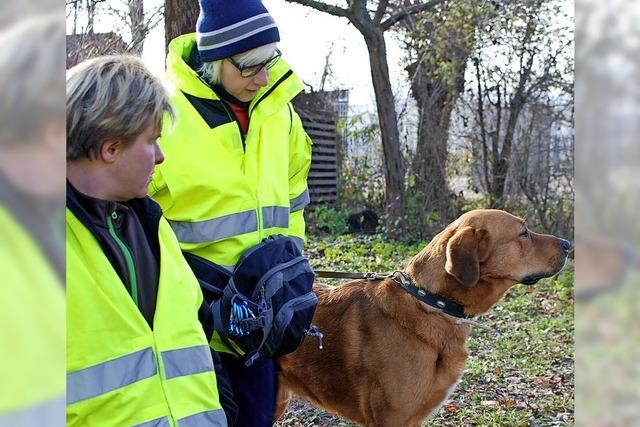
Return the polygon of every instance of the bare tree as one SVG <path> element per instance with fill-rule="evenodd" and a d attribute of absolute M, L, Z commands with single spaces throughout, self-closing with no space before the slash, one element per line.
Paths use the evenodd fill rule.
<path fill-rule="evenodd" d="M 323 92 L 325 88 L 325 84 L 328 78 L 332 76 L 333 72 L 332 65 L 330 61 L 330 58 L 333 52 L 334 45 L 332 42 L 325 57 L 325 62 L 320 80 L 319 87 L 319 92 Z"/>
<path fill-rule="evenodd" d="M 87 16 L 87 23 L 86 34 L 94 34 L 94 24 L 96 12 L 96 6 L 100 3 L 104 2 L 106 0 L 86 0 L 85 4 Z"/>
<path fill-rule="evenodd" d="M 567 236 L 573 235 L 574 171 L 574 139 L 570 111 L 561 103 L 548 98 L 530 103 L 521 114 L 518 143 L 515 148 L 516 152 L 513 159 L 513 170 L 511 174 L 515 182 L 514 189 L 519 189 L 529 203 L 520 209 L 520 213 L 549 233 Z"/>
<path fill-rule="evenodd" d="M 445 0 L 433 0 L 398 9 L 390 8 L 388 0 L 380 0 L 374 7 L 369 7 L 368 0 L 348 0 L 346 6 L 337 6 L 314 0 L 287 0 L 288 2 L 301 4 L 331 15 L 348 19 L 362 35 L 368 50 L 383 148 L 385 167 L 385 195 L 387 219 L 387 228 L 391 231 L 395 230 L 404 215 L 404 203 L 403 199 L 405 172 L 401 154 L 399 132 L 394 100 L 390 81 L 384 33 L 395 25 L 415 14 L 432 9 Z"/>
<path fill-rule="evenodd" d="M 550 31 L 550 22 L 557 12 L 557 4 L 540 0 L 513 3 L 506 12 L 509 17 L 507 23 L 510 27 L 501 33 L 493 33 L 486 36 L 473 59 L 474 89 L 474 113 L 477 130 L 474 140 L 478 142 L 476 152 L 481 178 L 481 183 L 488 195 L 490 207 L 506 208 L 509 191 L 509 176 L 513 175 L 514 153 L 524 123 L 520 123 L 523 112 L 552 92 L 557 99 L 560 93 L 572 94 L 572 59 L 571 54 L 572 38 L 565 39 L 567 28 L 563 28 L 554 33 Z M 502 61 L 495 61 L 496 51 L 500 51 Z M 572 109 L 572 102 L 567 108 Z"/>
<path fill-rule="evenodd" d="M 67 20 L 71 18 L 73 23 L 72 30 L 72 34 L 77 34 L 77 29 L 78 13 L 80 8 L 79 4 L 81 0 L 66 0 Z"/>
<path fill-rule="evenodd" d="M 123 0 L 115 1 L 113 0 L 108 2 L 105 8 L 105 13 L 118 17 L 119 21 L 125 23 L 131 35 L 131 40 L 128 44 L 128 51 L 139 55 L 142 54 L 145 39 L 151 30 L 157 26 L 163 18 L 164 12 L 163 5 L 158 6 L 151 8 L 145 12 L 144 4 L 144 0 Z"/>
<path fill-rule="evenodd" d="M 163 5 L 151 8 L 145 12 L 144 0 L 67 0 L 67 16 L 73 19 L 72 35 L 79 36 L 74 38 L 73 49 L 73 55 L 85 59 L 92 56 L 103 54 L 124 52 L 142 54 L 144 42 L 149 32 L 159 24 L 163 17 Z M 107 15 L 111 21 L 116 20 L 114 27 L 119 30 L 104 33 L 95 33 L 95 23 Z M 79 14 L 86 13 L 86 27 L 79 29 L 78 22 Z M 121 45 L 130 34 L 130 40 L 123 49 Z"/>

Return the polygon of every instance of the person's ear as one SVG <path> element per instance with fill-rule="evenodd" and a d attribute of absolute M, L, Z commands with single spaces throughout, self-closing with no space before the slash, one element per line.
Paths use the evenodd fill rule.
<path fill-rule="evenodd" d="M 100 157 L 103 161 L 107 163 L 111 163 L 115 162 L 119 155 L 123 147 L 122 141 L 113 139 L 109 139 L 104 141 L 100 149 Z"/>

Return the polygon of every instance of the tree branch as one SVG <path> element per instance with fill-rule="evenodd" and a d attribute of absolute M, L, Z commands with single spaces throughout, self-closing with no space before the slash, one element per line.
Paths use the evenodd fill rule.
<path fill-rule="evenodd" d="M 437 5 L 444 2 L 446 0 L 431 0 L 425 3 L 412 6 L 404 9 L 393 15 L 383 22 L 381 26 L 383 32 L 387 30 L 400 21 L 413 14 L 429 10 L 433 8 Z"/>
<path fill-rule="evenodd" d="M 341 17 L 349 17 L 349 10 L 336 6 L 327 4 L 319 1 L 313 0 L 286 0 L 287 2 L 300 4 L 317 10 L 323 12 L 336 16 Z"/>
<path fill-rule="evenodd" d="M 380 0 L 376 11 L 373 20 L 376 25 L 380 24 L 381 21 L 387 8 L 389 1 L 387 0 Z"/>

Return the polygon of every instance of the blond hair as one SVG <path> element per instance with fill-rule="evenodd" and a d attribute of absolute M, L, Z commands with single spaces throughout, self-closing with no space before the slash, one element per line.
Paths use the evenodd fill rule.
<path fill-rule="evenodd" d="M 158 79 L 151 74 L 139 57 L 125 55 L 94 58 L 83 62 L 69 70 L 66 85 L 67 153 L 67 160 L 74 160 L 82 157 L 97 158 L 102 144 L 107 140 L 112 139 L 127 142 L 133 140 L 151 125 L 161 128 L 163 118 L 166 112 L 173 118 L 174 114 L 164 89 Z"/>

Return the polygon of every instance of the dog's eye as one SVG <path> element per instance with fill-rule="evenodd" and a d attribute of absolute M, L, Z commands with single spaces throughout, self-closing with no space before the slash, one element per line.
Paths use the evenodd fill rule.
<path fill-rule="evenodd" d="M 522 231 L 519 236 L 525 238 L 529 237 L 529 233 L 528 229 L 526 229 Z"/>

